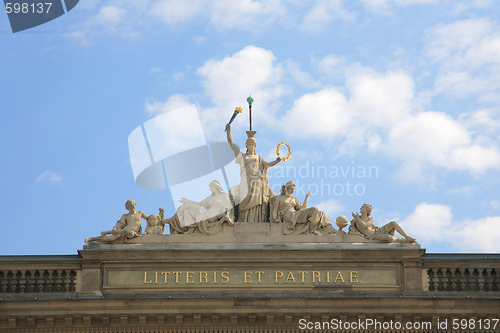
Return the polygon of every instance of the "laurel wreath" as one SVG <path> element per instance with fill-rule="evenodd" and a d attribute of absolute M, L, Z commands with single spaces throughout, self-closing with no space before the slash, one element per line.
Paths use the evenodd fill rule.
<path fill-rule="evenodd" d="M 286 146 L 288 150 L 288 155 L 285 157 L 280 157 L 281 161 L 285 161 L 289 159 L 291 155 L 291 150 L 290 146 L 286 143 L 284 142 L 280 142 L 277 146 L 276 150 L 276 154 L 279 159 L 279 150 L 282 145 Z"/>

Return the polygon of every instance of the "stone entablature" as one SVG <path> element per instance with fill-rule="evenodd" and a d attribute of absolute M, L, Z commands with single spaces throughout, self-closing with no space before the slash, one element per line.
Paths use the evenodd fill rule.
<path fill-rule="evenodd" d="M 447 332 L 435 329 L 437 321 L 447 321 L 449 326 L 453 319 L 479 320 L 498 319 L 498 299 L 470 299 L 460 298 L 446 299 L 395 297 L 385 298 L 380 297 L 360 298 L 278 297 L 271 300 L 265 297 L 246 298 L 240 297 L 200 298 L 172 298 L 170 299 L 148 298 L 131 299 L 57 300 L 50 308 L 45 304 L 34 305 L 23 302 L 8 302 L 10 316 L 5 316 L 3 312 L 0 318 L 0 332 L 97 332 L 102 333 L 133 332 L 148 333 L 173 332 L 186 333 L 217 332 L 221 333 L 232 332 L 308 332 L 299 330 L 299 320 L 304 319 L 311 321 L 329 321 L 333 319 L 345 321 L 371 320 L 401 322 L 433 322 L 434 332 Z M 498 325 L 496 330 L 467 330 L 467 332 L 498 332 Z M 318 332 L 335 332 L 335 330 L 318 330 Z M 406 330 L 406 332 L 423 332 L 420 330 Z M 388 330 L 378 330 L 378 332 L 391 332 Z M 339 329 L 337 332 L 348 332 Z"/>
<path fill-rule="evenodd" d="M 9 298 L 25 298 L 35 294 L 73 294 L 77 297 L 77 291 L 81 288 L 76 281 L 81 279 L 82 265 L 82 256 L 73 255 L 71 256 L 0 256 L 0 295 L 2 299 Z M 462 294 L 482 296 L 500 291 L 500 254 L 423 254 L 422 271 L 424 278 L 422 282 L 422 290 L 427 294 Z M 190 270 L 180 271 L 170 270 L 168 274 L 161 274 L 166 270 L 145 268 L 133 270 L 128 269 L 122 272 L 138 272 L 136 277 L 127 282 L 129 286 L 167 285 L 163 281 L 168 277 L 167 282 L 172 280 L 167 288 L 186 284 L 193 281 L 193 287 L 200 286 L 200 276 L 204 283 L 213 284 L 215 271 L 221 285 L 227 280 L 223 276 L 225 271 L 205 268 L 196 270 L 191 266 Z M 344 269 L 339 267 L 331 270 L 314 270 L 304 271 L 285 269 L 280 271 L 274 267 L 265 276 L 267 286 L 273 286 L 277 277 L 280 287 L 288 279 L 291 284 L 294 280 L 306 283 L 312 283 L 313 275 L 316 283 L 353 284 L 361 283 L 360 273 L 368 272 L 358 267 Z M 261 270 L 251 271 L 244 269 L 234 271 L 238 273 L 238 278 L 243 281 L 242 285 L 255 283 L 251 277 L 259 277 Z M 104 252 L 115 246 L 100 244 L 97 246 Z M 156 271 L 160 272 L 156 279 L 159 283 L 154 283 Z M 396 271 L 391 271 L 391 277 L 397 276 Z M 387 244 L 386 246 L 393 249 L 395 244 Z M 179 283 L 173 282 L 178 274 Z M 120 275 L 120 271 L 115 268 L 114 273 Z M 151 246 L 147 251 L 158 250 Z M 372 270 L 377 273 L 385 270 Z M 126 248 L 126 244 L 118 247 Z M 187 280 L 188 272 L 192 272 Z M 288 271 L 292 273 L 289 277 Z"/>
<path fill-rule="evenodd" d="M 199 244 L 180 243 L 175 248 L 161 249 L 156 243 L 111 245 L 95 244 L 79 251 L 79 256 L 0 256 L 0 280 L 7 289 L 0 293 L 0 331 L 5 332 L 130 332 L 196 332 L 216 330 L 220 332 L 256 332 L 260 330 L 277 330 L 285 332 L 298 332 L 298 321 L 305 318 L 311 320 L 342 320 L 375 319 L 399 322 L 422 321 L 434 322 L 454 319 L 481 320 L 498 318 L 500 311 L 500 255 L 426 254 L 414 244 L 379 244 L 369 249 L 357 248 L 343 249 L 333 248 L 331 243 L 296 243 L 292 245 L 248 242 L 243 244 L 247 248 L 229 249 L 227 244 L 208 243 L 205 249 L 195 249 Z M 61 274 L 50 292 L 48 286 L 47 272 Z M 68 290 L 63 272 L 69 272 L 71 282 Z M 43 280 L 36 274 L 44 271 Z"/>

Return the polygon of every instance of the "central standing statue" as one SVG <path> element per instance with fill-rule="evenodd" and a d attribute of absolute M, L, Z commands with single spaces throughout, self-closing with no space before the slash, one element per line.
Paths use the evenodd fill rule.
<path fill-rule="evenodd" d="M 269 220 L 268 213 L 268 206 L 269 198 L 274 195 L 273 190 L 269 187 L 267 169 L 275 165 L 282 160 L 278 157 L 275 161 L 269 162 L 265 161 L 262 157 L 256 154 L 256 146 L 255 131 L 247 131 L 246 149 L 246 153 L 242 153 L 238 147 L 234 143 L 231 134 L 231 126 L 227 123 L 226 128 L 228 142 L 232 149 L 236 157 L 236 161 L 240 166 L 240 171 L 241 181 L 239 189 L 239 212 L 238 221 L 247 222 L 264 222 Z"/>

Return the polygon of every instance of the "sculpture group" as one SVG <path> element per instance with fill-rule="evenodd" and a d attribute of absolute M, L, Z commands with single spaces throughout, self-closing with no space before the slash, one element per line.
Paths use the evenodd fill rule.
<path fill-rule="evenodd" d="M 136 204 L 134 200 L 128 200 L 124 206 L 129 212 L 123 215 L 112 230 L 102 232 L 100 237 L 88 237 L 85 242 L 124 243 L 129 239 L 163 234 L 165 226 L 169 224 L 170 234 L 208 235 L 220 233 L 224 224 L 234 225 L 234 222 L 261 222 L 282 224 L 283 235 L 300 234 L 328 235 L 345 234 L 342 230 L 348 223 L 347 217 L 339 216 L 335 221 L 339 229 L 335 230 L 326 214 L 315 207 L 307 207 L 311 191 L 307 193 L 303 203 L 293 196 L 295 184 L 292 180 L 282 186 L 280 192 L 277 196 L 269 186 L 267 169 L 272 167 L 284 160 L 278 156 L 274 161 L 268 162 L 256 153 L 257 142 L 255 138 L 256 131 L 247 131 L 246 152 L 242 153 L 232 139 L 230 123 L 241 109 L 237 109 L 229 124 L 226 125 L 227 141 L 235 156 L 235 161 L 240 167 L 240 184 L 232 187 L 227 194 L 217 180 L 210 182 L 209 187 L 211 194 L 199 203 L 185 198 L 179 200 L 182 204 L 171 218 L 165 218 L 163 209 L 159 208 L 159 214 L 146 215 L 143 211 L 135 211 Z M 353 217 L 348 233 L 372 240 L 383 242 L 393 242 L 397 241 L 414 242 L 415 240 L 407 235 L 397 223 L 393 221 L 381 227 L 376 227 L 371 216 L 372 206 L 365 203 L 360 210 L 361 215 L 357 213 L 352 213 Z M 147 227 L 142 235 L 142 219 L 147 220 Z M 394 237 L 396 230 L 403 238 Z"/>

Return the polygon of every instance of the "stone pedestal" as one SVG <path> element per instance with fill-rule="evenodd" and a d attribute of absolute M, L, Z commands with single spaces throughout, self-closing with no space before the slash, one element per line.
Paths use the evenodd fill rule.
<path fill-rule="evenodd" d="M 345 234 L 331 235 L 283 235 L 282 225 L 269 223 L 235 223 L 234 227 L 226 224 L 221 234 L 213 235 L 166 235 L 144 236 L 130 240 L 128 244 L 111 244 L 89 243 L 79 252 L 82 257 L 82 297 L 117 296 L 142 296 L 153 295 L 169 297 L 230 295 L 239 296 L 294 296 L 388 295 L 397 296 L 423 294 L 422 275 L 422 255 L 425 251 L 420 249 L 419 244 L 399 243 L 383 243 L 367 240 L 358 236 Z M 96 263 L 99 263 L 99 277 Z"/>

